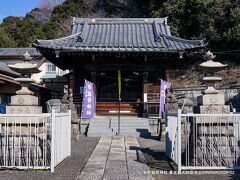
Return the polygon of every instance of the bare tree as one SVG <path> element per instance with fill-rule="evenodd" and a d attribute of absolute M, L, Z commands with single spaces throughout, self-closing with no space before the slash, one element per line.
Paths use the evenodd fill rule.
<path fill-rule="evenodd" d="M 87 7 L 91 9 L 94 8 L 99 0 L 82 0 L 82 3 L 86 5 Z"/>
<path fill-rule="evenodd" d="M 58 38 L 63 37 L 69 35 L 69 29 L 70 31 L 69 27 L 71 26 L 72 21 L 72 17 L 70 17 L 68 18 L 62 19 L 57 22 L 58 26 L 58 28 L 56 36 Z"/>
<path fill-rule="evenodd" d="M 45 9 L 49 9 L 47 10 L 52 11 L 54 7 L 58 5 L 63 3 L 65 0 L 39 0 L 39 7 Z"/>

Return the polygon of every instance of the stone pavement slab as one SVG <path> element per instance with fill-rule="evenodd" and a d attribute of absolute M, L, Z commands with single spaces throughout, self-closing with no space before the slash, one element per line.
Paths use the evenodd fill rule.
<path fill-rule="evenodd" d="M 103 136 L 99 141 L 99 142 L 80 175 L 76 180 L 101 180 L 99 179 L 108 180 L 113 180 L 117 179 L 126 180 L 148 180 L 152 179 L 151 175 L 144 173 L 148 171 L 148 167 L 145 163 L 144 156 L 140 150 L 140 146 L 136 138 L 136 137 L 113 136 L 108 138 Z"/>
<path fill-rule="evenodd" d="M 80 176 L 77 177 L 76 180 L 90 180 L 88 179 L 95 180 L 101 180 L 104 174 L 105 169 L 106 167 L 107 159 L 109 154 L 110 146 L 112 142 L 112 139 L 110 138 L 100 138 L 100 139 L 97 145 L 84 168 L 80 175 Z"/>

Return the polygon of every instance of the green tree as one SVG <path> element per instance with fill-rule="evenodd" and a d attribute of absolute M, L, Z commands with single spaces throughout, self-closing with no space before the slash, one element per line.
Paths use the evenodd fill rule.
<path fill-rule="evenodd" d="M 5 28 L 0 28 L 0 48 L 13 47 L 17 47 L 17 44 L 11 36 L 11 35 L 8 34 L 4 29 Z"/>
<path fill-rule="evenodd" d="M 172 33 L 177 36 L 190 39 L 207 39 L 210 47 L 214 50 L 218 50 L 239 49 L 240 47 L 240 4 L 238 0 L 179 0 L 177 1 L 173 0 L 161 2 L 158 6 L 152 6 L 148 8 L 150 8 L 151 16 L 156 17 L 168 17 L 172 29 Z"/>

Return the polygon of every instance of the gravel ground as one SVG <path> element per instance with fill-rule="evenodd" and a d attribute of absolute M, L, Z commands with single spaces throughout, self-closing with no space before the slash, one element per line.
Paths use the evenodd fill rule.
<path fill-rule="evenodd" d="M 240 172 L 236 172 L 232 171 L 233 172 L 228 173 L 221 171 L 213 173 L 215 174 L 205 174 L 208 173 L 207 171 L 203 172 L 204 174 L 189 174 L 190 172 L 188 174 L 180 175 L 173 174 L 169 174 L 169 170 L 173 170 L 176 169 L 175 165 L 173 164 L 166 158 L 164 150 L 165 150 L 165 143 L 164 141 L 165 137 L 162 137 L 162 141 L 160 141 L 156 138 L 153 138 L 149 137 L 148 139 L 142 138 L 138 138 L 139 143 L 142 151 L 149 166 L 150 172 L 154 178 L 154 179 L 159 180 L 240 180 Z M 226 173 L 224 174 L 219 174 L 221 173 Z M 160 174 L 155 174 L 158 173 Z"/>
<path fill-rule="evenodd" d="M 99 140 L 99 138 L 96 138 L 81 136 L 79 140 L 79 141 L 72 140 L 72 153 L 71 157 L 66 158 L 62 163 L 57 166 L 54 173 L 47 171 L 38 170 L 34 171 L 28 171 L 6 170 L 0 171 L 0 180 L 74 180 L 80 173 L 87 161 L 93 151 Z"/>

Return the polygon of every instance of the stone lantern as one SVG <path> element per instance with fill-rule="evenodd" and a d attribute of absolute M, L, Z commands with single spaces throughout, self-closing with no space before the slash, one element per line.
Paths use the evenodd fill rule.
<path fill-rule="evenodd" d="M 237 125 L 232 117 L 223 115 L 221 117 L 219 114 L 230 114 L 230 106 L 225 104 L 224 94 L 220 94 L 222 93 L 214 87 L 215 83 L 222 80 L 222 78 L 215 75 L 217 71 L 221 70 L 227 66 L 219 62 L 212 61 L 216 57 L 209 51 L 202 57 L 207 61 L 200 64 L 200 66 L 205 74 L 204 75 L 203 80 L 207 86 L 206 90 L 202 91 L 202 95 L 198 97 L 198 105 L 196 113 L 205 114 L 206 116 L 199 115 L 193 120 L 189 123 L 191 126 L 191 132 L 190 151 L 194 152 L 191 158 L 191 162 L 192 162 L 194 166 L 214 166 L 219 167 L 227 164 L 227 166 L 232 167 L 235 165 L 234 158 L 239 153 L 234 152 L 235 147 L 234 146 L 235 139 L 237 140 L 239 135 L 234 133 L 234 129 Z M 217 114 L 215 115 L 209 115 L 207 114 Z"/>
<path fill-rule="evenodd" d="M 29 62 L 33 59 L 27 51 L 23 56 L 23 62 L 19 63 L 14 64 L 16 65 L 9 65 L 10 68 L 15 71 L 21 74 L 21 77 L 14 79 L 21 84 L 21 88 L 20 90 L 16 92 L 16 95 L 11 97 L 11 105 L 6 107 L 6 113 L 9 114 L 27 114 L 42 113 L 42 107 L 38 106 L 38 97 L 34 96 L 32 91 L 28 90 L 30 85 L 33 81 L 30 77 L 31 77 L 31 74 L 40 72 L 36 66 Z"/>
<path fill-rule="evenodd" d="M 202 90 L 202 95 L 198 97 L 198 100 L 197 100 L 199 108 L 198 109 L 198 113 L 229 113 L 230 111 L 230 107 L 226 105 L 225 104 L 225 100 L 224 95 L 220 93 L 220 91 L 215 89 L 215 83 L 222 80 L 222 78 L 215 75 L 216 72 L 221 70 L 227 66 L 228 65 L 222 64 L 223 63 L 212 61 L 216 57 L 212 52 L 208 51 L 203 57 L 204 61 L 205 59 L 206 61 L 200 64 L 200 67 L 204 73 L 203 81 L 207 86 L 207 90 L 206 88 L 203 92 Z"/>

